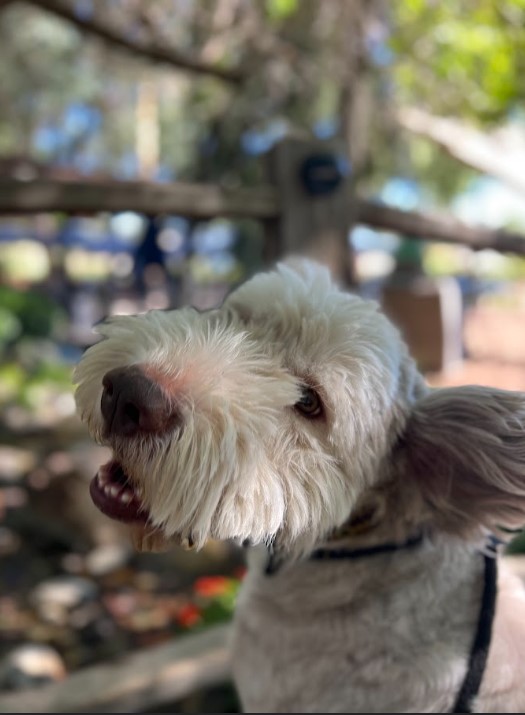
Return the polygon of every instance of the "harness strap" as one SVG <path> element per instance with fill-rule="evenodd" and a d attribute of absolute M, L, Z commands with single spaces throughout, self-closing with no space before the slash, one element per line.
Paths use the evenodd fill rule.
<path fill-rule="evenodd" d="M 483 556 L 484 560 L 484 583 L 480 610 L 475 637 L 470 651 L 467 672 L 457 696 L 451 713 L 471 713 L 472 704 L 479 691 L 486 666 L 492 634 L 492 628 L 495 614 L 497 591 L 497 569 L 496 550 L 498 541 L 494 539 Z M 357 559 L 374 555 L 393 552 L 407 548 L 413 548 L 420 545 L 424 538 L 423 534 L 418 534 L 401 543 L 390 542 L 374 546 L 355 549 L 343 548 L 319 548 L 311 554 L 310 559 L 315 560 L 326 560 Z M 264 573 L 269 576 L 277 572 L 281 564 L 277 553 L 270 552 Z"/>
<path fill-rule="evenodd" d="M 485 570 L 484 575 L 484 585 L 481 606 L 477 628 L 470 654 L 467 672 L 462 685 L 456 698 L 455 704 L 450 713 L 471 713 L 472 704 L 479 691 L 486 665 L 491 641 L 493 623 L 495 612 L 497 592 L 497 562 L 495 556 L 485 554 L 484 559 Z"/>

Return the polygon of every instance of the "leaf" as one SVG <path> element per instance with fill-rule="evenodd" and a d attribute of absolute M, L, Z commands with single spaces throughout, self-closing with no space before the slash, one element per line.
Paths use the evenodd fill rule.
<path fill-rule="evenodd" d="M 266 10 L 269 17 L 274 21 L 282 21 L 295 13 L 298 8 L 298 0 L 266 0 Z"/>

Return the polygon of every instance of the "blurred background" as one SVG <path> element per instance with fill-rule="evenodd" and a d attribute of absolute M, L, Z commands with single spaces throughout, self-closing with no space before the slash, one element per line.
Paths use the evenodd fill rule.
<path fill-rule="evenodd" d="M 431 385 L 477 383 L 525 391 L 525 0 L 4 0 L 0 4 L 0 712 L 236 712 L 239 706 L 227 681 L 224 635 L 243 573 L 243 554 L 226 544 L 211 544 L 199 553 L 136 554 L 126 531 L 99 514 L 89 500 L 87 485 L 107 453 L 92 443 L 75 415 L 71 378 L 73 365 L 94 339 L 92 326 L 106 315 L 191 304 L 204 308 L 217 304 L 234 285 L 291 252 L 314 256 L 329 265 L 343 286 L 379 301 L 400 327 Z M 511 550 L 522 551 L 519 536 Z"/>

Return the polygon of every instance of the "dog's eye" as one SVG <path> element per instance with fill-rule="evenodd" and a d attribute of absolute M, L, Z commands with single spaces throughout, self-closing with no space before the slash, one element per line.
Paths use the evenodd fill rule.
<path fill-rule="evenodd" d="M 303 387 L 301 398 L 295 403 L 295 407 L 304 417 L 313 418 L 321 416 L 323 409 L 322 403 L 318 394 L 310 387 Z"/>

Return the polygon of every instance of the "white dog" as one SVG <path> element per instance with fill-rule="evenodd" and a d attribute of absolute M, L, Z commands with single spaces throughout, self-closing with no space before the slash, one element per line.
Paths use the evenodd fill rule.
<path fill-rule="evenodd" d="M 478 386 L 429 391 L 394 326 L 370 303 L 337 289 L 327 270 L 309 262 L 295 262 L 257 276 L 233 292 L 219 309 L 202 313 L 192 308 L 110 319 L 98 328 L 104 339 L 88 350 L 76 371 L 78 409 L 95 439 L 113 448 L 114 459 L 102 467 L 90 486 L 94 502 L 110 517 L 137 524 L 158 539 L 201 546 L 209 539 L 234 539 L 250 546 L 250 567 L 238 603 L 233 651 L 234 676 L 244 709 L 251 712 L 441 713 L 446 712 L 513 713 L 525 711 L 525 596 L 518 581 L 500 564 L 498 575 L 490 538 L 525 523 L 525 395 Z"/>

